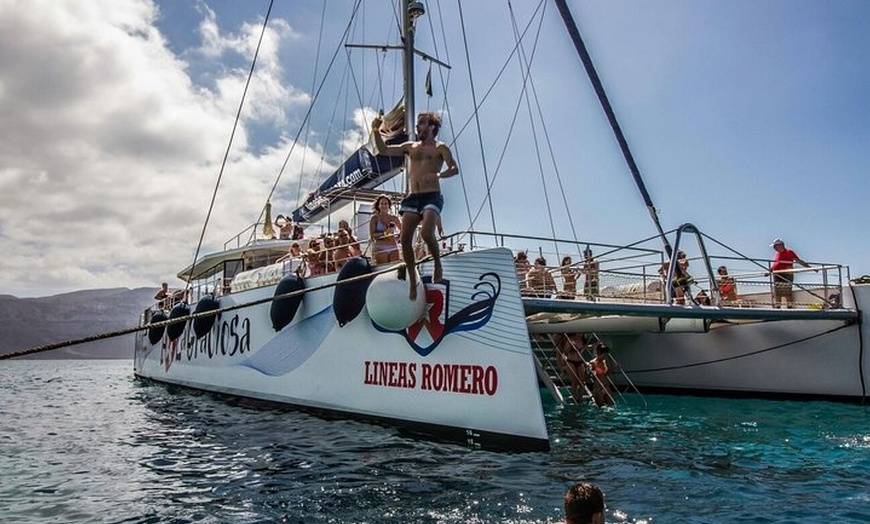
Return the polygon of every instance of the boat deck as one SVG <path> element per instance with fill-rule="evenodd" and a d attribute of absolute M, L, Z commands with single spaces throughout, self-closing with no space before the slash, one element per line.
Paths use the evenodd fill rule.
<path fill-rule="evenodd" d="M 561 315 L 568 317 L 573 316 L 578 318 L 608 315 L 715 320 L 831 320 L 854 321 L 859 318 L 859 313 L 856 309 L 842 308 L 821 309 L 813 308 L 784 308 L 762 307 L 710 306 L 613 302 L 543 298 L 532 298 L 524 297 L 523 302 L 525 312 L 530 321 L 537 319 L 542 320 L 548 316 Z"/>

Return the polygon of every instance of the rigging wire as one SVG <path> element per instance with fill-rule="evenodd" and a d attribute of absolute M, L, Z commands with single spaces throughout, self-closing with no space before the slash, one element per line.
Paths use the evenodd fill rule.
<path fill-rule="evenodd" d="M 327 154 L 325 148 L 321 148 L 318 165 L 315 171 L 311 177 L 309 177 L 312 182 L 316 186 L 318 180 L 320 180 L 326 160 Z M 323 144 L 329 144 L 331 139 L 334 124 L 338 112 L 339 104 L 339 100 L 336 96 L 335 104 L 333 106 L 333 111 L 327 128 L 327 132 L 323 140 Z M 346 67 L 340 83 L 339 90 L 343 90 L 348 77 L 348 69 Z M 345 97 L 345 110 L 347 106 L 347 97 Z"/>
<path fill-rule="evenodd" d="M 303 130 L 309 121 L 315 104 L 319 100 L 319 96 L 334 65 L 340 49 L 341 49 L 341 42 L 346 41 L 347 36 L 350 31 L 353 21 L 360 6 L 362 0 L 357 0 L 351 14 L 351 18 L 346 26 L 337 46 L 331 58 L 318 87 L 312 98 L 302 122 L 292 142 L 290 147 L 268 196 L 270 200 L 286 170 L 293 152 L 298 142 Z"/>
<path fill-rule="evenodd" d="M 460 126 L 459 131 L 453 131 L 454 143 L 455 143 L 472 121 L 477 119 L 478 114 L 481 108 L 493 92 L 500 79 L 504 74 L 512 61 L 514 53 L 518 53 L 518 47 L 515 45 L 505 60 L 489 87 L 480 100 L 474 103 L 472 115 Z M 485 198 L 478 207 L 476 212 L 472 215 L 469 211 L 469 218 L 470 228 L 472 228 L 488 202 Z M 486 184 L 486 194 L 489 195 L 500 173 L 500 161 L 493 174 L 493 179 Z M 533 14 L 522 33 L 524 35 L 529 31 L 535 15 Z M 535 13 L 539 11 L 542 5 L 546 0 L 541 0 L 536 8 Z M 513 129 L 516 119 L 516 111 L 515 113 L 509 129 Z M 506 153 L 506 149 L 501 152 L 501 160 Z M 466 45 L 465 51 L 468 55 L 468 49 Z M 454 129 L 451 121 L 451 130 Z"/>
<path fill-rule="evenodd" d="M 540 97 L 538 96 L 534 80 L 530 75 L 529 82 L 537 108 L 541 128 L 548 151 L 558 186 L 562 197 L 564 208 L 566 212 L 573 239 L 576 243 L 578 240 L 576 229 L 561 174 L 550 137 L 546 119 L 543 116 L 543 110 L 540 104 Z M 541 21 L 535 41 L 536 47 L 543 25 L 544 11 L 541 12 Z M 511 6 L 511 16 L 516 35 L 515 17 Z M 525 56 L 521 40 L 518 41 L 520 52 Z M 527 60 L 526 66 L 530 71 L 532 60 Z"/>
<path fill-rule="evenodd" d="M 440 81 L 440 86 L 443 92 L 441 106 L 447 117 L 446 123 L 450 130 L 452 141 L 449 145 L 454 150 L 456 158 L 461 158 L 460 145 L 456 139 L 456 134 L 449 102 L 447 94 L 450 82 L 451 72 L 449 68 L 445 79 L 444 68 L 438 67 L 438 77 Z M 445 42 L 444 49 L 445 59 L 441 61 L 449 64 L 450 62 L 449 46 L 446 45 L 447 39 L 443 14 L 440 2 L 438 2 L 438 26 L 440 29 L 441 41 Z M 472 222 L 472 215 L 468 187 L 466 181 L 466 177 L 460 176 L 459 181 L 462 189 L 464 202 L 467 216 L 469 223 L 469 229 Z M 437 59 L 441 60 L 441 55 L 438 43 L 439 39 L 435 35 L 435 26 L 431 23 L 429 23 L 430 32 L 433 46 L 434 54 Z"/>
<path fill-rule="evenodd" d="M 263 22 L 262 28 L 254 54 L 249 72 L 238 108 L 228 143 L 224 155 L 205 219 L 203 224 L 189 273 L 186 279 L 185 290 L 190 289 L 191 281 L 194 276 L 193 272 L 196 266 L 204 240 L 206 230 L 212 214 L 221 182 L 239 123 L 249 87 L 252 79 L 259 53 L 273 6 L 275 0 L 271 0 Z"/>
<path fill-rule="evenodd" d="M 748 262 L 750 262 L 755 266 L 766 272 L 769 272 L 770 268 L 754 259 L 751 258 L 710 236 L 702 232 L 698 231 L 701 236 L 709 240 L 723 248 L 730 251 Z M 820 300 L 825 304 L 830 304 L 830 298 L 820 295 L 811 289 L 807 289 L 799 283 L 795 283 L 795 285 L 807 292 L 811 296 Z"/>
<path fill-rule="evenodd" d="M 384 109 L 387 104 L 387 98 L 385 84 L 393 86 L 390 96 L 393 100 L 397 99 L 395 94 L 396 76 L 396 71 L 401 69 L 401 65 L 397 65 L 398 58 L 394 59 L 393 67 L 389 69 L 393 72 L 392 81 L 384 83 L 384 72 L 387 68 L 387 48 L 385 45 L 375 57 L 377 80 L 368 91 L 364 84 L 366 75 L 357 76 L 357 71 L 352 59 L 353 55 L 352 49 L 348 48 L 346 52 L 346 64 L 347 88 L 343 82 L 338 91 L 344 93 L 345 115 L 349 114 L 351 94 L 356 96 L 357 107 L 362 109 L 368 107 Z M 359 22 L 360 17 L 355 17 L 353 35 L 361 28 L 362 33 L 361 40 L 366 42 L 365 31 L 368 25 Z M 363 73 L 368 70 L 365 64 L 367 54 L 363 53 L 360 69 Z M 369 140 L 368 136 L 363 136 L 358 144 L 353 147 L 357 148 L 366 144 Z M 393 41 L 393 26 L 392 24 L 384 41 Z M 402 31 L 398 24 L 397 11 L 393 9 L 393 18 L 396 23 L 396 30 Z M 393 178 L 389 182 L 395 189 L 397 181 Z M 343 125 L 343 131 L 347 132 L 347 121 Z M 364 111 L 363 118 L 367 117 Z M 348 86 L 353 85 L 353 90 Z M 362 129 L 368 129 L 367 125 Z"/>
<path fill-rule="evenodd" d="M 314 172 L 305 177 L 303 173 L 300 176 L 300 191 L 297 197 L 297 201 L 302 200 L 302 188 L 304 187 L 306 191 L 310 191 L 317 187 L 318 183 L 322 180 L 322 175 L 327 162 L 327 150 L 323 146 L 318 157 L 318 164 Z M 343 114 L 347 114 L 348 100 L 350 89 L 347 87 L 350 83 L 349 77 L 353 73 L 350 64 L 350 52 L 346 51 L 347 59 L 339 84 L 338 91 L 345 93 L 344 102 L 345 106 L 345 110 Z M 335 96 L 335 101 L 328 125 L 326 134 L 323 140 L 323 144 L 329 144 L 333 133 L 340 103 L 340 98 Z M 307 180 L 307 184 L 302 183 Z"/>
<path fill-rule="evenodd" d="M 486 190 L 487 197 L 489 196 L 497 178 L 501 172 L 501 166 L 506 156 L 510 138 L 516 125 L 519 109 L 522 99 L 522 92 L 518 99 L 508 131 L 508 136 L 500 153 L 498 162 L 491 181 L 487 183 Z M 513 58 L 514 54 L 519 52 L 519 47 L 516 43 L 486 94 L 479 104 L 475 104 L 474 115 L 467 120 L 465 126 L 460 130 L 460 134 L 472 119 L 476 117 L 486 98 L 493 90 L 499 78 L 503 75 Z M 533 15 L 522 32 L 523 38 L 530 29 L 533 21 L 544 4 L 544 0 L 542 0 L 538 5 Z M 471 222 L 472 227 L 477 220 L 486 204 L 485 199 L 478 208 Z"/>
<path fill-rule="evenodd" d="M 324 0 L 321 15 L 321 19 L 315 56 L 314 67 L 314 73 L 312 77 L 311 91 L 314 92 L 316 85 L 316 81 L 322 45 L 325 21 L 326 19 L 326 7 L 328 2 Z M 308 147 L 303 149 L 303 157 L 301 163 L 299 181 L 297 185 L 297 190 L 296 201 L 301 200 L 303 175 L 305 171 L 305 164 L 307 157 Z M 308 144 L 311 131 L 310 121 L 306 126 L 305 139 L 305 143 Z"/>
<path fill-rule="evenodd" d="M 530 102 L 529 89 L 531 83 L 531 59 L 527 58 L 518 34 L 515 15 L 512 6 L 509 0 L 508 5 L 511 17 L 511 23 L 518 50 L 516 55 L 523 78 L 521 97 L 525 102 L 529 118 L 530 130 L 535 130 L 534 116 Z M 537 133 L 533 131 L 532 136 L 537 163 L 544 195 L 549 223 L 552 237 L 556 238 L 556 229 L 542 160 Z M 542 10 L 540 20 L 532 49 L 532 59 L 537 48 L 543 24 L 543 17 L 545 10 Z M 556 258 L 560 260 L 559 245 L 557 242 L 556 247 Z"/>
<path fill-rule="evenodd" d="M 498 72 L 493 79 L 489 87 L 481 98 L 479 102 L 474 104 L 472 113 L 459 128 L 456 138 L 463 134 L 468 126 L 476 119 L 478 113 L 493 92 L 495 88 L 511 63 L 513 58 L 514 53 L 518 53 L 518 48 L 515 44 L 506 58 Z M 538 6 L 526 25 L 522 33 L 523 35 L 530 30 L 531 25 L 538 11 L 547 0 L 540 0 Z M 468 49 L 466 45 L 466 54 L 468 53 Z"/>
<path fill-rule="evenodd" d="M 473 117 L 476 123 L 478 142 L 480 149 L 483 173 L 487 189 L 485 201 L 488 205 L 494 233 L 497 233 L 497 228 L 490 190 L 490 179 L 487 167 L 480 122 L 478 111 L 475 110 Z M 464 18 L 461 1 L 457 0 L 465 55 L 469 76 L 473 107 L 478 107 L 475 87 L 471 64 Z"/>

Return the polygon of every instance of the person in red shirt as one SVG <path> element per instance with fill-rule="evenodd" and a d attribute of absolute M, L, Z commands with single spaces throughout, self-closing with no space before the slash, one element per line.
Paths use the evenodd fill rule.
<path fill-rule="evenodd" d="M 804 261 L 793 251 L 785 247 L 784 242 L 777 237 L 771 245 L 775 249 L 776 253 L 770 272 L 773 277 L 773 308 L 779 308 L 781 300 L 785 298 L 787 308 L 793 308 L 794 304 L 792 290 L 794 277 L 793 266 L 796 262 L 809 269 L 810 265 Z"/>

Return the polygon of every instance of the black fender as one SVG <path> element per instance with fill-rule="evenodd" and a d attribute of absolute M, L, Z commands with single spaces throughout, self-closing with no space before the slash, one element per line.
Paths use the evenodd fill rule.
<path fill-rule="evenodd" d="M 303 299 L 303 294 L 301 294 L 286 298 L 273 300 L 271 305 L 270 316 L 274 330 L 279 331 L 289 324 L 293 319 Z M 294 274 L 288 274 L 277 285 L 273 296 L 280 296 L 291 292 L 300 291 L 305 288 L 304 280 L 300 277 Z"/>
<path fill-rule="evenodd" d="M 168 325 L 166 331 L 169 340 L 173 341 L 179 338 L 183 333 L 185 328 L 186 322 L 180 322 Z M 190 309 L 187 304 L 182 302 L 174 306 L 170 312 L 169 316 L 169 320 L 189 316 L 190 314 Z"/>
<path fill-rule="evenodd" d="M 148 339 L 151 345 L 157 344 L 162 339 L 166 326 L 153 326 L 148 329 Z M 162 322 L 168 319 L 167 315 L 162 311 L 156 311 L 151 316 L 149 324 L 154 324 Z"/>
<path fill-rule="evenodd" d="M 333 311 L 338 324 L 342 327 L 356 318 L 365 306 L 366 293 L 373 278 L 365 278 L 352 282 L 343 284 L 342 281 L 370 274 L 374 271 L 368 259 L 361 257 L 355 257 L 348 260 L 342 268 L 337 278 L 337 283 L 333 296 Z"/>
<path fill-rule="evenodd" d="M 213 327 L 217 319 L 218 314 L 213 314 L 193 319 L 193 330 L 197 339 L 201 338 L 207 334 Z M 198 302 L 194 310 L 194 314 L 203 312 L 214 311 L 220 308 L 219 299 L 210 294 L 206 294 Z"/>

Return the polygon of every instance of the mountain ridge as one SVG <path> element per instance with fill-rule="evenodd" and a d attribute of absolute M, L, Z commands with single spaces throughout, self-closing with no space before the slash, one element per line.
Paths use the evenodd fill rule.
<path fill-rule="evenodd" d="M 106 288 L 70 292 L 46 297 L 20 298 L 8 294 L 0 295 L 0 355 L 54 343 L 62 342 L 106 333 L 136 326 L 144 309 L 154 302 L 154 296 L 158 288 Z M 47 359 L 121 359 L 132 358 L 134 334 L 120 336 L 34 354 L 21 358 Z"/>

